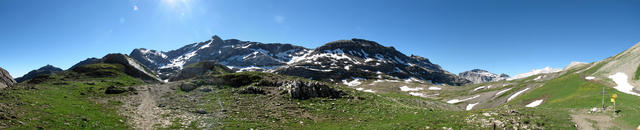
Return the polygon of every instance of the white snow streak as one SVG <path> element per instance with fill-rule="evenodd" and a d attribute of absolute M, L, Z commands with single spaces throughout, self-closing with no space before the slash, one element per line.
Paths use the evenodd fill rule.
<path fill-rule="evenodd" d="M 475 102 L 477 103 L 469 104 L 467 105 L 466 108 L 467 111 L 472 110 L 472 109 L 475 105 L 479 104 L 479 102 Z"/>
<path fill-rule="evenodd" d="M 412 88 L 411 88 L 407 86 L 404 86 L 400 87 L 401 91 L 419 91 L 425 89 L 420 87 Z"/>
<path fill-rule="evenodd" d="M 495 96 L 498 96 L 506 92 L 507 91 L 511 90 L 513 88 L 507 88 L 509 89 L 502 90 L 495 94 Z"/>
<path fill-rule="evenodd" d="M 344 82 L 342 83 L 348 86 L 357 86 L 361 84 L 360 80 L 359 82 L 360 79 L 355 79 L 349 82 L 345 79 L 341 81 Z"/>
<path fill-rule="evenodd" d="M 538 100 L 534 101 L 530 103 L 527 105 L 525 106 L 528 107 L 535 107 L 539 105 L 544 101 L 542 100 Z"/>
<path fill-rule="evenodd" d="M 529 90 L 531 88 L 527 88 L 525 89 L 520 91 L 514 94 L 507 99 L 507 101 L 509 101 L 521 94 L 525 91 Z"/>
<path fill-rule="evenodd" d="M 429 87 L 428 90 L 441 90 L 443 88 L 437 87 Z"/>
<path fill-rule="evenodd" d="M 587 80 L 592 80 L 596 78 L 592 76 L 588 76 L 584 78 Z"/>
<path fill-rule="evenodd" d="M 454 99 L 447 101 L 447 103 L 452 104 L 453 104 L 466 101 L 469 100 L 480 97 L 480 95 L 478 95 L 468 98 L 460 100 L 458 99 Z"/>

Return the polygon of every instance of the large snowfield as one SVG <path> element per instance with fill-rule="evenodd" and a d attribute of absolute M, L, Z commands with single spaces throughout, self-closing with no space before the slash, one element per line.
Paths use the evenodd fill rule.
<path fill-rule="evenodd" d="M 640 94 L 632 91 L 634 87 L 628 81 L 628 76 L 625 74 L 621 72 L 619 72 L 613 75 L 610 75 L 608 78 L 612 79 L 617 85 L 618 86 L 613 87 L 617 90 L 621 92 L 637 96 L 640 96 Z"/>

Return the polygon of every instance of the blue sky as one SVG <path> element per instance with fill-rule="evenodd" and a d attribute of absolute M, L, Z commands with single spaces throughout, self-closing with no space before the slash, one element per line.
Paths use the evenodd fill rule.
<path fill-rule="evenodd" d="M 135 48 L 146 48 L 167 51 L 192 43 L 206 40 L 215 34 L 225 39 L 233 38 L 252 41 L 290 43 L 314 48 L 328 42 L 341 39 L 362 38 L 376 41 L 386 46 L 391 46 L 408 55 L 413 54 L 429 58 L 433 62 L 454 73 L 479 68 L 493 72 L 513 75 L 548 66 L 561 68 L 573 61 L 594 62 L 616 54 L 640 41 L 640 1 L 610 0 L 592 1 L 586 0 L 393 0 L 223 0 L 11 0 L 0 0 L 0 67 L 7 69 L 14 77 L 19 77 L 31 70 L 50 64 L 65 69 L 80 61 L 90 57 L 101 57 L 108 53 L 128 53 Z"/>

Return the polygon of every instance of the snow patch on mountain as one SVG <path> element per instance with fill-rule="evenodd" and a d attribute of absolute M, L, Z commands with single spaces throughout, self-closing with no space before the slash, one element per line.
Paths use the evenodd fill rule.
<path fill-rule="evenodd" d="M 349 86 L 357 86 L 361 84 L 363 82 L 360 82 L 360 78 L 353 78 L 355 79 L 351 81 L 347 81 L 347 79 L 342 80 L 343 84 Z"/>
<path fill-rule="evenodd" d="M 357 88 L 356 89 L 356 90 L 365 92 L 374 93 L 375 93 L 375 91 L 371 89 Z"/>
<path fill-rule="evenodd" d="M 435 91 L 439 90 L 442 90 L 442 88 L 438 87 L 432 87 L 434 86 L 430 87 L 429 86 L 428 90 L 437 90 Z"/>
<path fill-rule="evenodd" d="M 512 89 L 513 88 L 507 88 L 509 89 L 505 89 L 500 91 L 495 94 L 495 96 L 499 96 L 504 93 Z"/>
<path fill-rule="evenodd" d="M 412 88 L 407 86 L 403 86 L 399 88 L 402 90 L 400 91 L 419 91 L 424 89 L 425 88 L 418 87 Z"/>
<path fill-rule="evenodd" d="M 475 96 L 463 99 L 454 99 L 447 101 L 447 103 L 452 104 L 453 104 L 466 101 L 474 99 L 480 97 L 480 95 L 475 95 Z"/>
<path fill-rule="evenodd" d="M 477 103 L 469 104 L 467 105 L 466 108 L 467 111 L 472 110 L 474 106 L 477 106 L 475 105 L 479 104 L 479 102 L 475 102 Z"/>
<path fill-rule="evenodd" d="M 526 88 L 526 89 L 519 91 L 514 94 L 507 99 L 507 101 L 509 101 L 513 99 L 524 92 L 530 89 L 531 88 Z"/>
<path fill-rule="evenodd" d="M 596 78 L 593 76 L 588 76 L 584 78 L 587 80 L 592 80 Z"/>
<path fill-rule="evenodd" d="M 540 105 L 543 101 L 544 100 L 536 100 L 526 105 L 525 107 L 535 107 Z"/>
<path fill-rule="evenodd" d="M 633 91 L 634 87 L 628 81 L 628 76 L 625 74 L 621 72 L 619 72 L 617 73 L 608 77 L 608 78 L 612 79 L 617 85 L 618 86 L 613 87 L 617 90 L 621 92 L 626 93 L 631 95 L 640 96 L 640 93 L 637 93 Z"/>

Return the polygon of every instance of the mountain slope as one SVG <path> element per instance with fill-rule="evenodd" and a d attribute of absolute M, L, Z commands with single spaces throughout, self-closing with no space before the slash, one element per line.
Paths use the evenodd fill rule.
<path fill-rule="evenodd" d="M 509 76 L 505 74 L 500 74 L 500 75 L 488 72 L 489 71 L 478 69 L 474 69 L 468 71 L 462 72 L 457 75 L 461 77 L 462 78 L 464 78 L 476 84 L 479 83 L 489 82 L 496 81 L 505 80 L 509 78 Z"/>
<path fill-rule="evenodd" d="M 33 70 L 29 72 L 23 76 L 15 79 L 17 83 L 18 82 L 22 82 L 30 79 L 39 75 L 46 74 L 52 74 L 60 72 L 64 71 L 63 70 L 59 68 L 55 67 L 51 65 L 47 65 L 35 70 Z"/>
<path fill-rule="evenodd" d="M 4 88 L 9 87 L 15 84 L 16 82 L 9 73 L 9 72 L 0 67 L 0 89 Z"/>
<path fill-rule="evenodd" d="M 160 82 L 164 81 L 159 78 L 157 73 L 135 59 L 134 59 L 127 55 L 123 54 L 115 53 L 111 53 L 113 54 L 108 54 L 101 58 L 102 59 L 94 58 L 89 58 L 85 60 L 79 62 L 72 66 L 69 70 L 72 70 L 83 69 L 78 67 L 93 64 L 103 63 L 112 64 L 120 64 L 124 66 L 124 70 L 123 71 L 127 74 L 134 77 L 139 78 L 147 82 Z M 82 70 L 85 71 L 94 71 L 92 70 Z"/>
<path fill-rule="evenodd" d="M 622 80 L 628 81 L 630 85 L 635 86 L 633 90 L 637 93 L 640 93 L 640 88 L 637 86 L 640 86 L 639 67 L 640 69 L 640 42 L 630 48 L 622 52 L 617 55 L 610 57 L 600 62 L 603 65 L 592 75 L 599 77 L 607 78 L 618 73 L 627 77 Z"/>
<path fill-rule="evenodd" d="M 385 47 L 375 42 L 361 39 L 353 39 L 351 40 L 341 40 L 328 43 L 311 51 L 311 52 L 301 56 L 295 57 L 286 66 L 278 68 L 274 72 L 280 74 L 299 76 L 316 80 L 338 81 L 342 80 L 362 78 L 369 79 L 403 79 L 414 78 L 437 83 L 442 83 L 452 85 L 462 85 L 470 82 L 444 70 L 438 65 L 431 63 L 428 59 L 417 56 L 407 56 L 396 50 L 392 47 Z"/>

